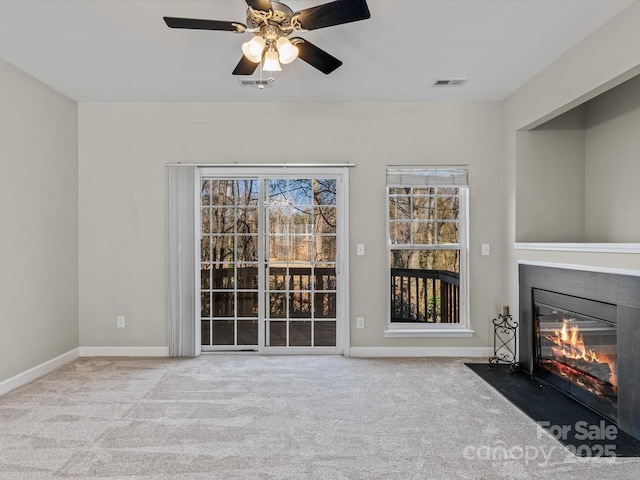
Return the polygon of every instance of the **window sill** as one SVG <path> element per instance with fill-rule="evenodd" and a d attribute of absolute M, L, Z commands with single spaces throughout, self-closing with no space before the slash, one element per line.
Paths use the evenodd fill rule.
<path fill-rule="evenodd" d="M 390 328 L 384 331 L 384 336 L 387 338 L 398 338 L 421 337 L 470 337 L 475 334 L 475 330 L 458 328 L 454 329 L 436 328 Z"/>

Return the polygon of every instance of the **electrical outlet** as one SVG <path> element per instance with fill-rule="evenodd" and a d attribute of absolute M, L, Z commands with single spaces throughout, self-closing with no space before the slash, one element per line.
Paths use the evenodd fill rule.
<path fill-rule="evenodd" d="M 125 316 L 120 315 L 116 317 L 117 328 L 125 328 Z"/>
<path fill-rule="evenodd" d="M 364 329 L 365 327 L 365 318 L 363 317 L 357 317 L 356 320 L 356 328 L 359 329 Z"/>

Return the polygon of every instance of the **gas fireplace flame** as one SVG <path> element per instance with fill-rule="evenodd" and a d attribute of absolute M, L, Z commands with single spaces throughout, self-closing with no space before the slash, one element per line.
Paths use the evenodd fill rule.
<path fill-rule="evenodd" d="M 569 320 L 564 319 L 560 330 L 555 330 L 552 334 L 548 334 L 547 338 L 555 345 L 551 347 L 552 352 L 557 356 L 573 359 L 581 359 L 590 362 L 600 362 L 596 353 L 593 349 L 587 349 L 584 344 L 583 336 L 579 331 L 578 325 L 570 325 Z"/>
<path fill-rule="evenodd" d="M 563 319 L 561 328 L 545 335 L 552 344 L 550 348 L 556 358 L 577 365 L 570 360 L 586 363 L 586 365 L 593 364 L 597 365 L 602 364 L 609 364 L 609 375 L 608 382 L 615 386 L 617 383 L 617 378 L 615 370 L 615 360 L 602 353 L 597 354 L 595 350 L 586 347 L 584 341 L 583 335 L 580 333 L 578 325 L 570 323 L 572 319 Z"/>

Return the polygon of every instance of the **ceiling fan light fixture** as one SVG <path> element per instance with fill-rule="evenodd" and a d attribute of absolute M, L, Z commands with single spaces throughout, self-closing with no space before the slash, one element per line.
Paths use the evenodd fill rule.
<path fill-rule="evenodd" d="M 260 36 L 255 35 L 252 39 L 247 42 L 243 43 L 242 47 L 242 51 L 245 56 L 249 60 L 254 63 L 258 63 L 262 60 L 262 55 L 265 45 L 265 40 Z"/>
<path fill-rule="evenodd" d="M 289 64 L 297 58 L 298 54 L 298 48 L 294 45 L 285 37 L 279 37 L 276 43 L 276 47 L 278 51 L 279 59 L 280 63 L 285 64 Z"/>
<path fill-rule="evenodd" d="M 278 58 L 278 52 L 274 48 L 270 47 L 264 54 L 264 58 L 263 71 L 281 71 L 281 67 Z"/>

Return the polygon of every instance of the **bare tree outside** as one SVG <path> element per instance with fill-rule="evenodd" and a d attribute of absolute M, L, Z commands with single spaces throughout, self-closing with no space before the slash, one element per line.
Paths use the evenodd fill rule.
<path fill-rule="evenodd" d="M 456 321 L 456 306 L 449 300 L 457 295 L 460 267 L 459 232 L 460 197 L 458 188 L 429 187 L 389 187 L 388 197 L 389 201 L 389 239 L 391 243 L 390 259 L 392 274 L 392 321 L 407 322 L 451 323 Z"/>
<path fill-rule="evenodd" d="M 270 310 L 273 315 L 281 315 L 282 310 L 287 310 L 291 318 L 335 318 L 335 293 L 321 293 L 335 288 L 336 214 L 336 179 L 312 178 L 314 179 L 269 179 L 266 201 L 268 213 L 269 229 L 269 259 L 271 267 L 270 289 L 288 291 L 287 295 L 273 293 L 270 297 Z"/>
<path fill-rule="evenodd" d="M 271 344 L 311 345 L 311 326 L 288 319 L 298 319 L 306 321 L 332 320 L 332 325 L 321 321 L 312 326 L 320 345 L 335 345 L 336 287 L 337 186 L 335 179 L 315 178 L 274 178 L 265 180 L 264 205 L 259 205 L 260 180 L 254 179 L 203 179 L 201 186 L 201 308 L 203 345 L 226 345 L 257 344 L 257 336 L 252 334 L 250 320 L 258 321 L 259 267 L 259 209 L 264 208 L 265 226 L 265 260 L 268 272 L 266 285 L 267 313 L 268 319 L 282 319 L 281 325 L 274 323 L 271 331 L 278 335 L 289 332 L 290 338 L 273 338 Z"/>
<path fill-rule="evenodd" d="M 258 315 L 258 183 L 254 180 L 218 179 L 204 179 L 201 185 L 201 314 L 202 318 L 243 318 L 252 319 Z M 221 344 L 257 344 L 257 324 L 255 320 L 244 320 L 236 324 L 234 320 L 221 320 L 213 322 L 202 322 L 202 341 L 206 346 L 216 342 L 216 338 Z"/>

